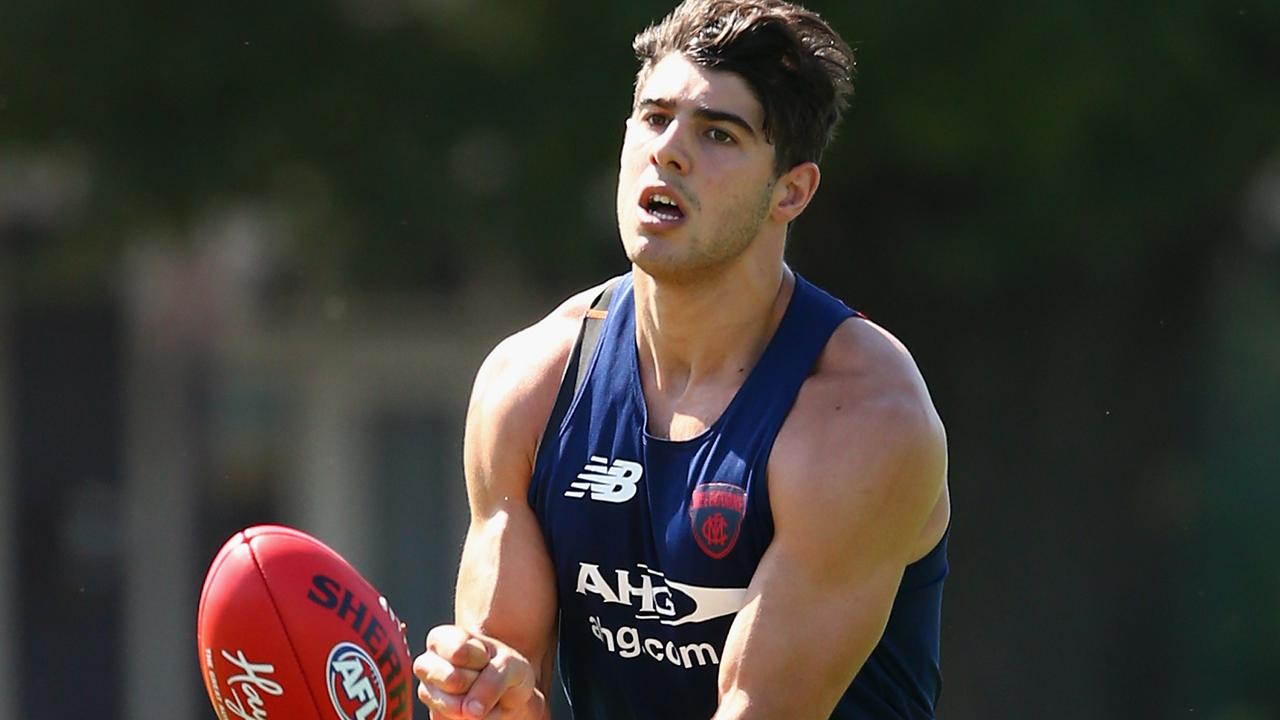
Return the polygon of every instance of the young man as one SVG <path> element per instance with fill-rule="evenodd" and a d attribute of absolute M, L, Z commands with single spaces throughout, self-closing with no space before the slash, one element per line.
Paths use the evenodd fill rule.
<path fill-rule="evenodd" d="M 847 45 L 815 14 L 777 0 L 689 0 L 634 42 L 641 66 L 621 157 L 617 203 L 620 234 L 634 269 L 613 286 L 596 341 L 575 349 L 583 319 L 602 287 L 574 296 L 545 319 L 499 344 L 478 373 L 468 417 L 464 455 L 471 515 L 457 586 L 456 624 L 434 628 L 414 666 L 420 697 L 436 718 L 545 718 L 553 661 L 557 656 L 574 717 L 579 719 L 932 718 L 939 691 L 938 629 L 949 515 L 944 432 L 913 361 L 896 339 L 790 271 L 782 259 L 789 224 L 801 214 L 819 186 L 818 160 L 849 94 L 853 57 Z"/>

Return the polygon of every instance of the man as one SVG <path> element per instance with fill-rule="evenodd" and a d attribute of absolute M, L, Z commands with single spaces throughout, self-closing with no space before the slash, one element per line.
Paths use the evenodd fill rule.
<path fill-rule="evenodd" d="M 852 51 L 817 15 L 777 0 L 690 0 L 635 39 L 641 66 L 621 157 L 617 202 L 618 227 L 633 271 L 611 285 L 608 303 L 588 313 L 604 287 L 574 296 L 542 321 L 500 343 L 478 372 L 467 422 L 464 458 L 471 514 L 457 585 L 456 624 L 434 628 L 414 666 L 421 699 L 437 718 L 545 718 L 554 658 L 558 657 L 573 716 L 581 719 L 932 718 L 939 691 L 938 624 L 949 518 L 944 432 L 912 359 L 895 338 L 794 274 L 782 260 L 789 225 L 802 213 L 819 186 L 818 161 L 851 89 Z M 577 342 L 584 315 L 595 317 L 599 341 Z"/>

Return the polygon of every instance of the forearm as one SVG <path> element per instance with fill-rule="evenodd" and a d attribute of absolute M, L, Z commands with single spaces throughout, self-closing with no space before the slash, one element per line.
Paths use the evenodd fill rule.
<path fill-rule="evenodd" d="M 857 582 L 832 584 L 807 568 L 804 560 L 775 545 L 762 563 L 756 590 L 736 616 L 725 643 L 718 684 L 719 706 L 713 720 L 826 720 L 882 635 L 900 575 L 892 566 L 860 577 Z"/>
<path fill-rule="evenodd" d="M 433 711 L 433 717 L 455 720 L 481 716 L 497 707 L 510 720 L 547 720 L 555 621 L 554 582 L 538 572 L 540 544 L 521 532 L 524 521 L 498 513 L 474 522 L 469 531 L 459 571 L 458 591 L 455 603 L 455 625 L 438 626 L 427 637 L 428 652 L 418 662 L 424 689 L 419 695 Z"/>
<path fill-rule="evenodd" d="M 847 682 L 833 698 L 827 693 L 812 693 L 802 687 L 794 686 L 789 683 L 782 683 L 777 688 L 748 690 L 741 688 L 733 688 L 721 694 L 718 706 L 711 720 L 828 720 L 840 695 L 847 687 Z M 803 671 L 793 669 L 787 674 L 792 676 Z"/>
<path fill-rule="evenodd" d="M 499 512 L 486 519 L 473 523 L 468 533 L 460 566 L 455 603 L 455 622 L 473 632 L 493 637 L 516 648 L 540 668 L 554 634 L 557 605 L 554 586 L 554 572 L 542 543 L 541 535 L 529 511 L 525 508 L 520 512 Z"/>

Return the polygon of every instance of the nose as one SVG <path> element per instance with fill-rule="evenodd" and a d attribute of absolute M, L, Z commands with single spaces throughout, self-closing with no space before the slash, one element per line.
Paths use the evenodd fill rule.
<path fill-rule="evenodd" d="M 650 162 L 658 168 L 686 175 L 691 169 L 691 158 L 685 145 L 684 132 L 679 121 L 672 120 L 664 129 L 662 133 L 653 139 L 650 151 Z"/>

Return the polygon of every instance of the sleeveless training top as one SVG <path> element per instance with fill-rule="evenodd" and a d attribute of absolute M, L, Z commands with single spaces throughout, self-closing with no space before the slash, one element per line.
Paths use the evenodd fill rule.
<path fill-rule="evenodd" d="M 772 444 L 801 387 L 834 329 L 854 312 L 797 275 L 793 296 L 772 339 L 723 414 L 700 437 L 674 442 L 650 436 L 637 362 L 634 297 L 629 273 L 617 284 L 585 380 L 574 397 L 574 373 L 567 373 L 537 454 L 529 495 L 554 565 L 560 606 L 558 656 L 564 686 L 575 720 L 709 720 L 717 707 L 717 677 L 725 638 L 758 563 L 774 535 L 765 471 Z M 884 636 L 837 706 L 832 718 L 865 720 L 933 718 L 940 685 L 938 649 L 941 593 L 947 569 L 945 537 L 927 557 L 907 567 Z"/>

